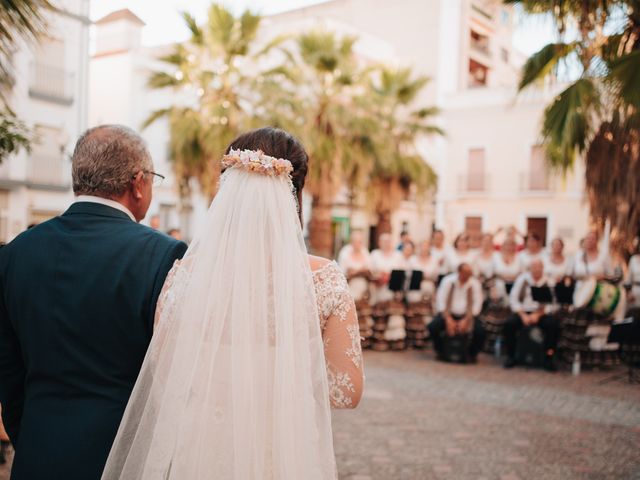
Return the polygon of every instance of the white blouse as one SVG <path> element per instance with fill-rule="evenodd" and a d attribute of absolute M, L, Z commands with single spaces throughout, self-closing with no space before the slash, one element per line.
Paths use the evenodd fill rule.
<path fill-rule="evenodd" d="M 597 259 L 587 259 L 584 251 L 577 252 L 574 258 L 572 273 L 575 278 L 580 279 L 593 276 L 598 277 L 608 275 L 611 271 L 611 260 L 608 253 L 608 249 L 604 249 L 599 252 Z"/>
<path fill-rule="evenodd" d="M 423 272 L 423 278 L 425 279 L 436 280 L 439 274 L 440 266 L 436 258 L 432 254 L 425 263 L 419 256 L 413 256 L 410 261 L 411 269 Z"/>
<path fill-rule="evenodd" d="M 516 256 L 511 263 L 506 263 L 503 257 L 500 253 L 495 256 L 494 272 L 496 276 L 504 280 L 509 281 L 515 281 L 518 275 L 522 272 L 521 265 Z"/>
<path fill-rule="evenodd" d="M 398 250 L 394 250 L 387 255 L 383 251 L 376 249 L 371 254 L 371 264 L 373 272 L 378 273 L 388 273 L 395 269 L 397 269 L 405 263 L 402 255 Z"/>
<path fill-rule="evenodd" d="M 438 266 L 438 275 L 445 275 L 450 272 L 448 270 L 447 260 L 451 247 L 444 247 L 440 249 L 433 247 L 431 249 L 431 257 Z"/>
<path fill-rule="evenodd" d="M 474 269 L 476 275 L 480 275 L 486 279 L 493 277 L 495 270 L 496 262 L 496 258 L 499 254 L 492 252 L 492 255 L 488 258 L 484 257 L 480 254 L 475 258 Z"/>
<path fill-rule="evenodd" d="M 517 256 L 518 260 L 521 264 L 520 267 L 523 272 L 527 271 L 534 260 L 544 260 L 545 255 L 543 250 L 535 254 L 531 254 L 526 250 L 522 250 Z"/>
<path fill-rule="evenodd" d="M 460 264 L 465 263 L 469 264 L 473 268 L 474 263 L 475 259 L 475 254 L 471 251 L 461 254 L 457 250 L 453 249 L 449 251 L 446 260 L 447 268 L 448 272 L 456 273 Z"/>
<path fill-rule="evenodd" d="M 571 275 L 571 259 L 565 255 L 563 261 L 559 263 L 553 262 L 550 255 L 546 255 L 544 259 L 544 274 L 555 282 L 557 282 L 567 275 Z"/>
<path fill-rule="evenodd" d="M 351 270 L 371 270 L 372 267 L 371 256 L 365 248 L 357 259 L 353 253 L 353 248 L 345 249 L 348 247 L 344 247 L 338 258 L 338 264 L 346 275 Z"/>

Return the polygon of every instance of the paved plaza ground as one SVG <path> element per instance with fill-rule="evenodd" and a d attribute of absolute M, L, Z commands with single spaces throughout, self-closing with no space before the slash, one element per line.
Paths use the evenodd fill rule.
<path fill-rule="evenodd" d="M 585 372 L 577 378 L 562 372 L 555 374 L 534 370 L 517 369 L 505 371 L 488 356 L 481 357 L 479 365 L 464 366 L 444 364 L 434 361 L 432 353 L 410 351 L 397 353 L 366 352 L 367 385 L 364 399 L 357 410 L 334 412 L 334 436 L 341 480 L 440 479 L 480 480 L 555 479 L 640 479 L 640 386 L 620 381 L 602 385 L 597 383 L 614 372 Z M 0 469 L 0 480 L 6 480 L 8 468 Z"/>

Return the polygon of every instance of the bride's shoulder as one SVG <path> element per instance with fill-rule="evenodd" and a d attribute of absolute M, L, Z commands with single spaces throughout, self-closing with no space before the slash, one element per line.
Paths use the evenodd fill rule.
<path fill-rule="evenodd" d="M 312 271 L 314 273 L 321 271 L 331 265 L 336 263 L 332 260 L 322 257 L 312 255 L 308 255 L 309 264 Z"/>

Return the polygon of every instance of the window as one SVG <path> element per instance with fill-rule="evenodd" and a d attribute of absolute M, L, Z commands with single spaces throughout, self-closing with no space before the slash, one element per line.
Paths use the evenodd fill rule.
<path fill-rule="evenodd" d="M 475 191 L 484 191 L 486 186 L 485 185 L 485 148 L 474 148 L 469 150 L 468 159 L 468 173 L 466 185 L 468 191 L 472 192 Z"/>
<path fill-rule="evenodd" d="M 489 37 L 481 34 L 471 29 L 470 34 L 470 46 L 473 51 L 479 52 L 485 55 L 489 55 Z"/>
<path fill-rule="evenodd" d="M 548 180 L 545 154 L 543 145 L 536 145 L 531 148 L 528 182 L 528 190 L 537 191 L 546 191 L 548 188 Z"/>
<path fill-rule="evenodd" d="M 69 73 L 65 70 L 65 45 L 62 39 L 48 38 L 44 38 L 39 44 L 34 56 L 34 60 L 31 66 L 31 78 L 29 88 L 29 92 L 30 96 L 40 99 L 65 104 L 71 104 L 73 100 L 72 87 L 73 89 L 73 75 Z"/>
<path fill-rule="evenodd" d="M 486 66 L 470 58 L 469 63 L 469 87 L 482 87 L 487 85 L 488 80 L 489 68 Z"/>
<path fill-rule="evenodd" d="M 29 164 L 28 176 L 29 180 L 36 184 L 45 185 L 61 186 L 67 182 L 64 173 L 64 158 L 63 151 L 64 143 L 62 130 L 58 128 L 41 125 L 37 125 L 35 130 L 36 134 L 36 140 L 32 147 L 32 151 L 28 158 L 28 166 Z"/>

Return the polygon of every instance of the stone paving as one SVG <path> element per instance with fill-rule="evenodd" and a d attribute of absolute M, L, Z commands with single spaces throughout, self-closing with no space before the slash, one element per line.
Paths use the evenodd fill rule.
<path fill-rule="evenodd" d="M 340 478 L 346 480 L 435 479 L 473 480 L 578 479 L 640 479 L 640 386 L 618 381 L 601 386 L 598 382 L 617 372 L 585 372 L 577 378 L 563 372 L 552 374 L 536 370 L 515 369 L 506 372 L 488 356 L 482 357 L 479 364 L 466 366 L 445 364 L 434 361 L 431 353 L 410 351 L 397 353 L 365 352 L 367 383 L 364 399 L 355 411 L 334 411 L 334 435 Z M 8 480 L 8 467 L 1 467 L 0 480 Z"/>

